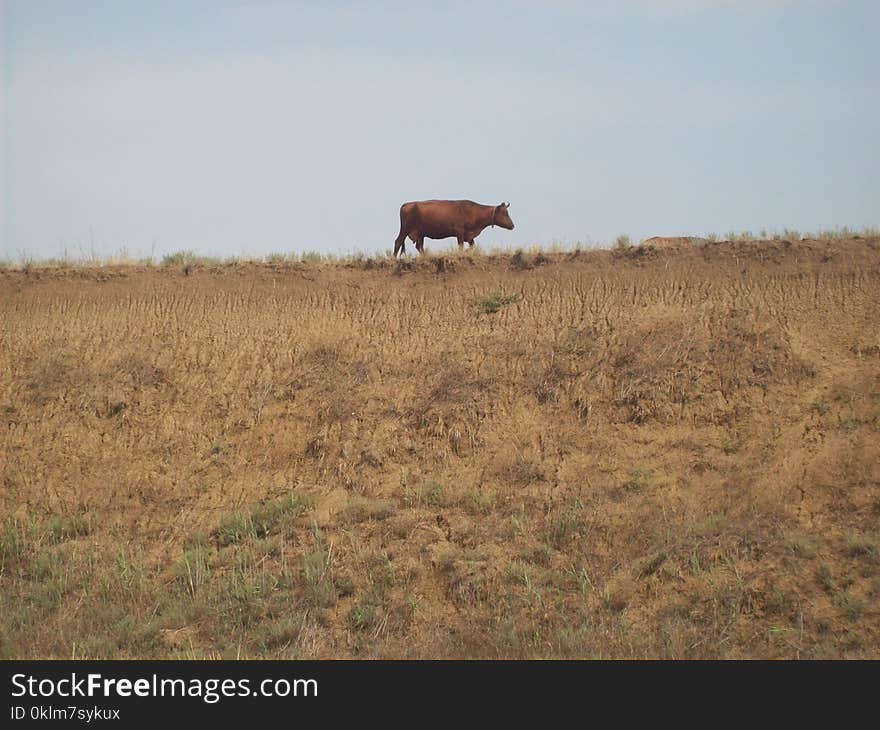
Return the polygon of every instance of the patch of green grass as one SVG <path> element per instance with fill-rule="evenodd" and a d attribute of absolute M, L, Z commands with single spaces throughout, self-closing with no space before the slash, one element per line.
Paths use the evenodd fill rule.
<path fill-rule="evenodd" d="M 388 589 L 395 585 L 397 581 L 395 570 L 389 555 L 384 550 L 379 553 L 374 555 L 366 564 L 368 580 L 372 591 L 378 598 L 384 599 Z"/>
<path fill-rule="evenodd" d="M 194 252 L 187 250 L 177 252 L 168 254 L 163 257 L 161 263 L 162 266 L 182 266 L 193 263 L 197 258 Z"/>
<path fill-rule="evenodd" d="M 549 514 L 545 526 L 545 539 L 550 546 L 561 550 L 573 540 L 578 535 L 585 524 L 585 508 L 579 499 L 573 502 L 559 507 Z"/>
<path fill-rule="evenodd" d="M 846 433 L 850 433 L 863 423 L 860 419 L 854 416 L 848 416 L 848 417 L 839 419 L 838 424 L 838 428 Z"/>
<path fill-rule="evenodd" d="M 497 499 L 494 491 L 472 490 L 466 496 L 464 504 L 465 509 L 471 514 L 485 514 L 491 511 L 495 506 Z"/>
<path fill-rule="evenodd" d="M 47 521 L 45 528 L 47 534 L 53 543 L 57 543 L 89 534 L 91 530 L 91 524 L 85 515 L 79 514 L 68 516 L 54 516 Z"/>
<path fill-rule="evenodd" d="M 827 413 L 829 409 L 828 404 L 824 400 L 820 399 L 811 404 L 809 409 L 811 413 L 819 415 L 823 415 Z"/>
<path fill-rule="evenodd" d="M 793 532 L 786 535 L 786 544 L 793 554 L 798 557 L 808 559 L 815 557 L 817 548 L 816 541 L 813 537 L 804 533 L 797 532 Z"/>
<path fill-rule="evenodd" d="M 878 545 L 880 542 L 876 534 L 863 534 L 851 532 L 846 534 L 845 538 L 846 550 L 847 554 L 853 557 L 873 556 L 878 554 Z"/>
<path fill-rule="evenodd" d="M 446 502 L 443 485 L 436 481 L 432 480 L 427 480 L 416 486 L 411 487 L 407 485 L 404 489 L 404 500 L 408 506 L 443 506 Z"/>
<path fill-rule="evenodd" d="M 729 455 L 733 455 L 738 453 L 740 449 L 740 443 L 729 439 L 728 439 L 723 442 L 722 447 L 723 452 Z"/>
<path fill-rule="evenodd" d="M 208 582 L 211 574 L 209 559 L 209 548 L 203 544 L 196 544 L 184 548 L 183 553 L 173 567 L 175 584 L 191 597 L 196 597 Z"/>
<path fill-rule="evenodd" d="M 3 531 L 0 535 L 0 565 L 8 565 L 22 560 L 29 551 L 31 544 L 31 532 L 26 525 L 19 520 L 8 515 L 4 520 Z"/>
<path fill-rule="evenodd" d="M 206 266 L 217 265 L 223 262 L 220 258 L 199 255 L 189 249 L 165 255 L 162 259 L 161 265 L 165 267 L 176 266 L 180 266 L 186 269 L 197 265 Z"/>
<path fill-rule="evenodd" d="M 110 601 L 114 600 L 112 596 L 118 597 L 123 596 L 132 602 L 139 602 L 149 595 L 151 590 L 144 561 L 143 551 L 129 545 L 119 546 L 115 556 L 115 561 L 116 572 L 111 574 L 105 579 L 104 590 Z"/>
<path fill-rule="evenodd" d="M 749 242 L 757 240 L 755 236 L 751 231 L 731 231 L 726 234 L 726 240 L 734 242 Z"/>
<path fill-rule="evenodd" d="M 652 473 L 650 470 L 632 469 L 629 474 L 629 477 L 622 486 L 625 491 L 633 493 L 637 493 L 642 491 L 650 484 Z"/>
<path fill-rule="evenodd" d="M 248 538 L 261 539 L 273 534 L 291 535 L 297 518 L 312 506 L 312 500 L 302 495 L 291 493 L 280 499 L 257 505 L 247 512 L 237 512 L 224 517 L 211 534 L 220 547 L 240 542 Z"/>
<path fill-rule="evenodd" d="M 506 577 L 509 582 L 515 585 L 521 585 L 531 592 L 535 591 L 535 575 L 536 571 L 535 567 L 519 560 L 513 560 L 507 562 L 505 566 Z"/>
<path fill-rule="evenodd" d="M 366 555 L 363 559 L 362 567 L 367 579 L 366 591 L 353 605 L 349 612 L 347 626 L 354 632 L 377 635 L 386 625 L 390 616 L 389 591 L 397 582 L 397 575 L 389 555 L 384 550 Z"/>
<path fill-rule="evenodd" d="M 710 513 L 702 520 L 695 524 L 695 531 L 700 534 L 714 534 L 719 532 L 726 528 L 729 523 L 729 518 L 725 511 L 722 511 L 714 513 Z"/>
<path fill-rule="evenodd" d="M 319 549 L 301 558 L 301 573 L 307 596 L 310 603 L 317 608 L 329 608 L 336 604 L 340 592 L 333 578 L 331 567 L 331 558 L 329 552 L 323 549 Z"/>
<path fill-rule="evenodd" d="M 832 594 L 836 592 L 837 588 L 832 569 L 828 563 L 821 563 L 816 570 L 816 577 L 822 587 L 827 593 Z"/>
<path fill-rule="evenodd" d="M 485 296 L 478 297 L 474 300 L 474 304 L 485 314 L 493 314 L 499 311 L 501 308 L 519 300 L 521 295 L 517 293 L 511 294 L 505 294 L 500 289 Z"/>
<path fill-rule="evenodd" d="M 271 590 L 266 574 L 256 569 L 249 555 L 244 555 L 224 573 L 224 579 L 214 586 L 214 593 L 209 604 L 211 610 L 221 623 L 241 631 L 257 625 L 267 614 L 267 604 Z"/>
<path fill-rule="evenodd" d="M 379 608 L 375 605 L 367 602 L 359 602 L 354 604 L 350 610 L 347 623 L 349 628 L 354 631 L 361 632 L 369 632 L 375 629 L 378 623 Z"/>
<path fill-rule="evenodd" d="M 290 645 L 299 637 L 306 623 L 305 616 L 301 613 L 297 612 L 292 615 L 285 615 L 268 620 L 265 630 L 264 646 L 268 649 Z"/>
<path fill-rule="evenodd" d="M 9 565 L 25 561 L 30 556 L 36 554 L 40 547 L 57 544 L 90 534 L 91 522 L 85 514 L 77 513 L 72 515 L 54 515 L 42 521 L 35 518 L 22 519 L 8 516 L 4 519 L 0 539 L 0 566 Z"/>
<path fill-rule="evenodd" d="M 777 587 L 773 587 L 765 596 L 765 610 L 769 613 L 778 615 L 782 615 L 788 612 L 793 604 L 793 599 L 791 595 L 785 591 Z"/>
<path fill-rule="evenodd" d="M 75 557 L 69 553 L 57 549 L 42 552 L 33 559 L 30 569 L 30 575 L 33 581 L 32 588 L 32 595 L 35 599 L 35 606 L 39 612 L 44 614 L 55 609 L 59 606 L 62 599 L 77 583 L 77 577 L 74 571 L 75 563 Z"/>
<path fill-rule="evenodd" d="M 863 598 L 856 596 L 849 590 L 843 590 L 835 597 L 835 603 L 841 610 L 847 619 L 852 622 L 857 622 L 868 606 L 868 602 Z"/>

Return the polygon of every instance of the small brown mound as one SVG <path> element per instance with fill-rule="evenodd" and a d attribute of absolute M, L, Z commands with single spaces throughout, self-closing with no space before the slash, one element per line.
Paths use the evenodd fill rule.
<path fill-rule="evenodd" d="M 641 246 L 654 246 L 660 248 L 679 248 L 688 247 L 704 243 L 706 239 L 695 237 L 665 237 L 655 236 L 642 241 Z"/>

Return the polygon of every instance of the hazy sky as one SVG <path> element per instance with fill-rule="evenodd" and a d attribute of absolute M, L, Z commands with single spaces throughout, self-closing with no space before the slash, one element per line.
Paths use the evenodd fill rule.
<path fill-rule="evenodd" d="M 258 2 L 126 0 L 9 0 L 2 3 L 2 258 L 108 255 L 125 248 L 134 256 L 185 249 L 221 256 L 309 250 L 374 252 L 392 248 L 402 201 L 428 198 L 467 198 L 490 204 L 509 199 L 516 230 L 489 229 L 477 240 L 484 245 L 606 241 L 623 232 L 635 237 L 742 230 L 878 225 L 880 221 L 880 79 L 880 2 L 873 0 L 630 0 L 583 2 Z"/>

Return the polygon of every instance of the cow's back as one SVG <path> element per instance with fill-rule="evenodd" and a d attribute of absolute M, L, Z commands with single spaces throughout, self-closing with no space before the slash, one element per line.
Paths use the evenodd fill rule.
<path fill-rule="evenodd" d="M 466 200 L 425 200 L 406 203 L 401 207 L 410 210 L 417 210 L 422 216 L 433 218 L 460 218 L 470 216 L 482 206 L 472 201 Z"/>

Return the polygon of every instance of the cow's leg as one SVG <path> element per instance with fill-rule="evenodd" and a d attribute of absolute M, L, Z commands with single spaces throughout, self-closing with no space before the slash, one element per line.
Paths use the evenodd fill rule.
<path fill-rule="evenodd" d="M 473 247 L 475 244 L 475 242 L 473 238 L 467 240 L 467 241 L 469 244 L 469 248 Z"/>
<path fill-rule="evenodd" d="M 421 236 L 416 239 L 415 244 L 417 250 L 419 254 L 423 254 L 424 250 L 424 236 Z"/>
<path fill-rule="evenodd" d="M 394 246 L 394 256 L 397 257 L 399 252 L 401 254 L 405 253 L 405 246 L 406 234 L 402 232 L 395 241 Z"/>
<path fill-rule="evenodd" d="M 465 236 L 459 235 L 457 237 L 458 246 L 460 251 L 463 250 L 463 245 L 465 240 L 467 240 L 463 237 Z"/>

